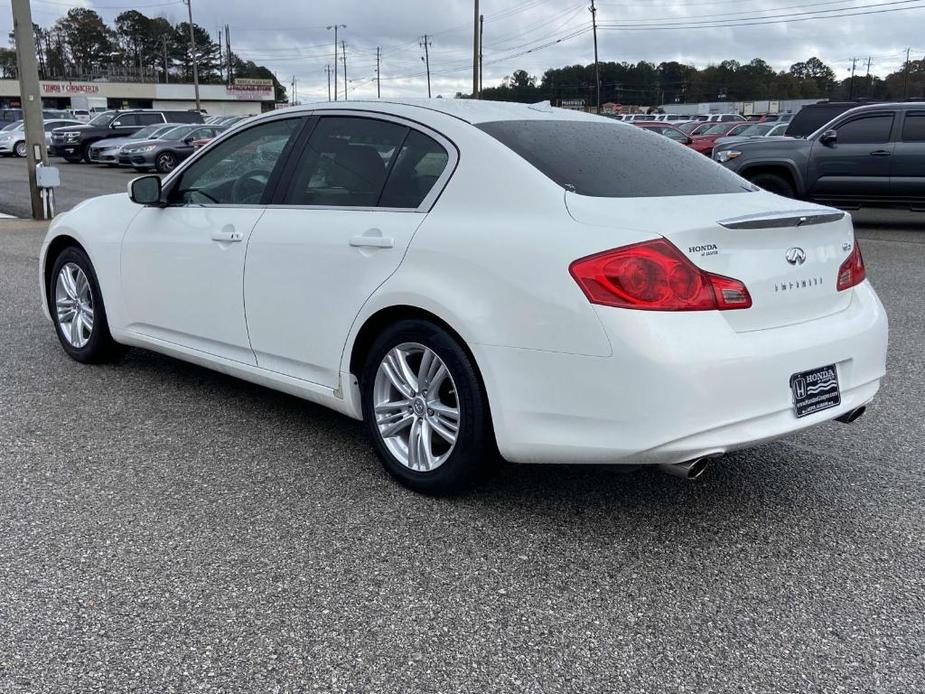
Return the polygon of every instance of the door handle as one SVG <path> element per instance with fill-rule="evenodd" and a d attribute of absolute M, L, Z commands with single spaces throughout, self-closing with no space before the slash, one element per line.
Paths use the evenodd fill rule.
<path fill-rule="evenodd" d="M 888 150 L 875 150 L 870 153 L 871 156 L 880 156 L 882 157 L 887 156 L 891 156 L 892 152 Z"/>
<path fill-rule="evenodd" d="M 361 235 L 351 238 L 349 244 L 351 247 L 388 248 L 394 247 L 394 239 L 390 237 L 384 237 L 380 235 Z"/>
<path fill-rule="evenodd" d="M 232 228 L 227 228 L 227 227 L 221 230 L 216 230 L 211 233 L 211 240 L 224 243 L 230 243 L 241 242 L 243 239 L 243 233 L 237 231 Z"/>

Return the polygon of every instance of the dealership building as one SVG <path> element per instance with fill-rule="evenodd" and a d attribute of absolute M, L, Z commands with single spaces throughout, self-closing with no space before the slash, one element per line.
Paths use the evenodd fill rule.
<path fill-rule="evenodd" d="M 111 82 L 40 81 L 43 107 L 53 109 L 119 109 L 142 108 L 167 109 L 195 109 L 195 87 L 191 84 Z M 229 85 L 204 84 L 199 86 L 201 108 L 213 115 L 251 115 L 274 109 L 275 103 L 272 80 L 238 78 Z M 17 108 L 21 106 L 19 80 L 0 79 L 0 108 Z"/>

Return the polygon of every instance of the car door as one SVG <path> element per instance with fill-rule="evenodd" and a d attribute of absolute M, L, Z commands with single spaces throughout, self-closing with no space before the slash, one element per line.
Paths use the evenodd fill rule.
<path fill-rule="evenodd" d="M 823 142 L 821 138 L 816 138 L 813 144 L 808 170 L 809 190 L 811 197 L 832 200 L 869 199 L 889 196 L 891 162 L 894 146 L 892 140 L 894 116 L 892 112 L 877 111 L 850 116 L 833 126 L 838 138 L 831 142 Z"/>
<path fill-rule="evenodd" d="M 909 200 L 925 205 L 925 111 L 910 111 L 905 113 L 900 129 L 900 134 L 896 142 L 892 159 L 891 178 L 891 197 Z"/>
<path fill-rule="evenodd" d="M 257 224 L 249 245 L 244 291 L 250 339 L 260 367 L 335 389 L 338 385 L 340 360 L 348 333 L 365 300 L 397 269 L 414 234 L 454 168 L 457 156 L 455 148 L 438 134 L 398 119 L 344 114 L 321 116 L 311 132 L 304 134 L 282 176 L 290 183 Z"/>
<path fill-rule="evenodd" d="M 245 322 L 242 285 L 247 242 L 275 184 L 274 176 L 289 140 L 304 123 L 304 118 L 291 117 L 262 122 L 243 130 L 206 153 L 175 175 L 165 187 L 166 207 L 144 207 L 130 224 L 122 243 L 122 294 L 128 319 L 127 329 L 140 335 L 239 362 L 255 364 Z"/>

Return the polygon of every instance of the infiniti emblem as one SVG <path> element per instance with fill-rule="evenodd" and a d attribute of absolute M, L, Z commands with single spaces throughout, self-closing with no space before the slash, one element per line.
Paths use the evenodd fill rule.
<path fill-rule="evenodd" d="M 795 247 L 788 249 L 785 256 L 788 263 L 792 265 L 802 265 L 806 260 L 806 253 L 802 248 Z"/>

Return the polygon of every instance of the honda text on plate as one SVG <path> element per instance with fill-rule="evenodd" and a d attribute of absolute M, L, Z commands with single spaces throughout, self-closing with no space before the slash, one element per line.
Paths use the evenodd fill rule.
<path fill-rule="evenodd" d="M 128 192 L 89 200 L 54 220 L 40 255 L 43 300 L 65 351 L 80 362 L 103 362 L 130 345 L 154 350 L 302 397 L 363 421 L 384 468 L 404 485 L 430 493 L 450 493 L 474 481 L 498 456 L 524 463 L 656 464 L 693 478 L 708 459 L 835 419 L 851 422 L 876 395 L 885 371 L 888 317 L 868 280 L 850 217 L 841 211 L 771 195 L 685 146 L 628 124 L 548 107 L 460 100 L 321 104 L 267 114 L 220 136 L 163 179 L 150 175 L 132 180 Z"/>

